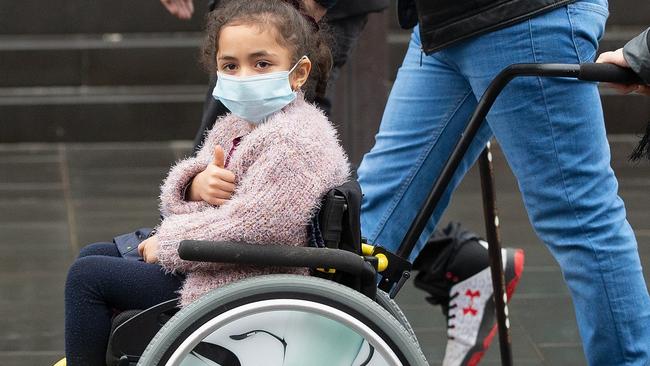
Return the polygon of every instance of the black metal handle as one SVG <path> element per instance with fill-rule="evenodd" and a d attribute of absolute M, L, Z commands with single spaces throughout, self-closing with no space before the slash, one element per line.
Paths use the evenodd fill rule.
<path fill-rule="evenodd" d="M 640 83 L 641 81 L 632 70 L 609 64 L 516 64 L 508 66 L 497 75 L 485 91 L 466 127 L 428 195 L 397 250 L 396 254 L 403 258 L 409 258 L 412 251 L 433 212 L 471 143 L 494 102 L 504 87 L 513 79 L 517 77 L 535 76 L 544 77 L 561 77 L 576 78 L 586 81 L 596 81 L 626 83 Z"/>
<path fill-rule="evenodd" d="M 363 279 L 374 281 L 376 272 L 372 266 L 359 255 L 343 250 L 323 248 L 285 246 L 286 245 L 260 245 L 242 242 L 220 241 L 207 241 L 185 240 L 180 243 L 178 252 L 181 259 L 195 261 L 244 264 L 266 266 L 325 268 L 332 268 L 361 277 Z"/>
<path fill-rule="evenodd" d="M 644 84 L 643 80 L 630 68 L 626 68 L 611 64 L 593 63 L 580 64 L 580 69 L 578 79 L 585 81 L 593 81 L 608 82 L 624 84 Z"/>

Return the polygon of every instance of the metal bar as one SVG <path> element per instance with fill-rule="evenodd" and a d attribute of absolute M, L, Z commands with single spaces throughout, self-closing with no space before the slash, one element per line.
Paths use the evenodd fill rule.
<path fill-rule="evenodd" d="M 496 203 L 496 193 L 494 181 L 494 173 L 492 163 L 492 156 L 489 142 L 487 146 L 481 154 L 478 162 L 480 173 L 483 203 L 486 234 L 491 272 L 497 322 L 499 331 L 500 348 L 502 365 L 509 366 L 513 364 L 512 356 L 511 339 L 509 331 L 509 324 L 507 308 L 506 289 L 505 277 L 503 267 L 500 238 L 498 229 L 499 225 L 498 213 Z"/>

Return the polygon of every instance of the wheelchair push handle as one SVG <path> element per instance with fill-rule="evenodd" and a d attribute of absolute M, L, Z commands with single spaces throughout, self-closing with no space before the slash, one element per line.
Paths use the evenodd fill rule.
<path fill-rule="evenodd" d="M 403 258 L 409 258 L 417 242 L 434 210 L 451 180 L 494 102 L 505 87 L 514 79 L 520 77 L 556 77 L 575 78 L 585 81 L 608 82 L 626 84 L 645 84 L 642 80 L 633 70 L 615 65 L 590 63 L 578 64 L 513 64 L 502 70 L 493 80 L 485 91 L 466 127 L 451 153 L 425 201 L 404 237 L 396 254 Z"/>
<path fill-rule="evenodd" d="M 578 79 L 585 81 L 607 82 L 623 84 L 645 84 L 643 80 L 630 68 L 626 68 L 611 64 L 597 63 L 585 63 L 580 65 Z"/>

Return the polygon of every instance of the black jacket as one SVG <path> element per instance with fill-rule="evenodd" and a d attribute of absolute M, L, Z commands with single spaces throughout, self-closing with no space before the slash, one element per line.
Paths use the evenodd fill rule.
<path fill-rule="evenodd" d="M 501 28 L 530 18 L 542 13 L 570 3 L 577 0 L 398 0 L 398 14 L 400 25 L 404 28 L 411 28 L 419 22 L 421 39 L 423 51 L 427 54 L 437 51 L 458 41 Z"/>

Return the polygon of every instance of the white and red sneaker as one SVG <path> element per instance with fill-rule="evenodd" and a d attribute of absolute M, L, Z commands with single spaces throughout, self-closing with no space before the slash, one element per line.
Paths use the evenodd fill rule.
<path fill-rule="evenodd" d="M 461 228 L 459 224 L 452 223 L 442 231 L 435 232 L 414 263 L 414 269 L 420 270 L 415 280 L 415 285 L 429 293 L 428 301 L 442 306 L 443 312 L 447 317 L 448 339 L 443 366 L 473 366 L 479 363 L 497 331 L 495 305 L 486 243 L 475 234 Z M 524 252 L 520 249 L 507 248 L 502 250 L 506 284 L 507 299 L 510 300 L 523 271 L 524 263 Z"/>

